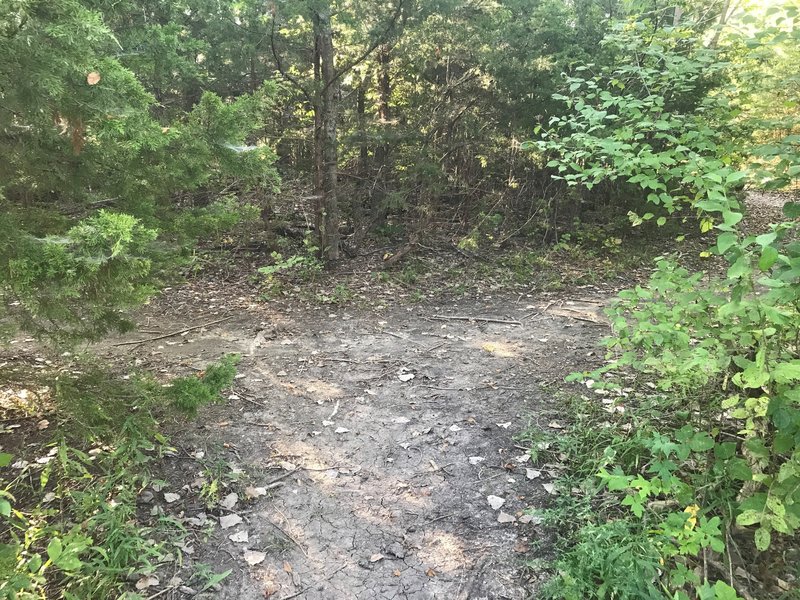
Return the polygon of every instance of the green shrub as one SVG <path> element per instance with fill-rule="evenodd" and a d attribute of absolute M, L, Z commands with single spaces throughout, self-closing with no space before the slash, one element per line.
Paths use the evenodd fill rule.
<path fill-rule="evenodd" d="M 220 400 L 220 393 L 231 385 L 236 375 L 236 366 L 240 359 L 239 355 L 232 354 L 226 356 L 217 363 L 209 366 L 198 376 L 181 377 L 174 380 L 170 388 L 166 389 L 166 394 L 174 406 L 188 415 L 195 416 L 200 407 Z"/>
<path fill-rule="evenodd" d="M 131 327 L 121 311 L 141 304 L 153 291 L 150 282 L 151 267 L 150 248 L 157 232 L 142 226 L 138 220 L 129 215 L 100 211 L 96 216 L 85 219 L 60 236 L 33 237 L 19 230 L 11 220 L 0 216 L 0 230 L 10 232 L 0 243 L 0 296 L 10 315 L 28 331 L 59 341 L 69 342 L 79 339 L 97 339 L 113 330 L 125 331 Z"/>

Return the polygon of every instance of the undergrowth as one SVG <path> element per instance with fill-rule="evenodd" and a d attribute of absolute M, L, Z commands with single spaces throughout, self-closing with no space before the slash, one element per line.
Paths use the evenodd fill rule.
<path fill-rule="evenodd" d="M 39 389 L 52 391 L 49 398 L 36 400 L 49 406 L 48 418 L 63 424 L 45 427 L 36 441 L 0 454 L 3 484 L 0 490 L 0 599 L 37 600 L 57 596 L 69 600 L 105 600 L 113 598 L 143 598 L 131 590 L 131 582 L 153 574 L 161 563 L 181 560 L 177 544 L 187 533 L 179 522 L 163 515 L 144 520 L 137 509 L 138 494 L 152 482 L 151 467 L 170 448 L 167 439 L 159 432 L 158 419 L 174 408 L 192 417 L 202 405 L 215 401 L 234 378 L 239 357 L 231 354 L 196 376 L 177 378 L 166 388 L 147 375 L 122 378 L 90 366 L 83 371 L 61 372 L 52 384 Z M 38 378 L 31 374 L 27 383 Z"/>

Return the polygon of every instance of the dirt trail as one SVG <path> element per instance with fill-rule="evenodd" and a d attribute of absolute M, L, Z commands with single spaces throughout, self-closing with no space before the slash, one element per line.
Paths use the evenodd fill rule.
<path fill-rule="evenodd" d="M 188 499 L 163 509 L 191 520 L 204 510 L 210 523 L 229 513 L 243 517 L 242 524 L 226 529 L 215 527 L 207 543 L 198 535 L 191 561 L 234 571 L 210 597 L 234 600 L 279 599 L 474 599 L 527 598 L 538 586 L 536 575 L 523 569 L 524 560 L 543 555 L 537 545 L 547 534 L 522 514 L 524 508 L 546 506 L 554 467 L 533 468 L 523 447 L 513 438 L 529 427 L 557 427 L 564 416 L 544 387 L 585 362 L 604 332 L 599 300 L 530 304 L 493 300 L 483 305 L 468 301 L 453 305 L 393 307 L 379 314 L 346 306 L 286 315 L 244 316 L 183 336 L 124 348 L 149 365 L 199 367 L 229 351 L 244 355 L 229 404 L 210 408 L 173 439 L 187 456 L 168 462 L 168 479 L 190 481 L 199 474 L 198 465 L 184 458 L 198 452 L 223 452 L 230 466 L 248 473 L 250 486 L 268 488 L 268 495 L 216 512 Z M 439 319 L 434 316 L 478 316 L 522 323 L 515 324 Z M 265 553 L 264 561 L 249 567 L 243 559 L 246 550 Z M 502 508 L 492 509 L 487 496 L 503 498 Z M 214 318 L 200 315 L 185 322 L 197 323 Z M 184 598 L 177 589 L 164 597 Z"/>

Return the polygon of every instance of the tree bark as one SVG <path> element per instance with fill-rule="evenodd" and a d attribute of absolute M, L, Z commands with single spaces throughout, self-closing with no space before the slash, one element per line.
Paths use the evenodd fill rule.
<path fill-rule="evenodd" d="M 315 11 L 313 21 L 320 76 L 319 83 L 318 103 L 315 109 L 315 124 L 319 134 L 315 159 L 319 189 L 316 194 L 321 196 L 318 204 L 322 212 L 319 216 L 322 226 L 320 233 L 321 253 L 326 260 L 335 262 L 339 257 L 339 216 L 337 196 L 338 163 L 337 132 L 338 108 L 337 95 L 338 81 L 334 63 L 334 50 L 330 7 L 326 5 Z"/>
<path fill-rule="evenodd" d="M 388 127 L 391 119 L 390 101 L 391 97 L 391 80 L 390 76 L 391 48 L 390 44 L 383 44 L 379 47 L 377 56 L 378 68 L 377 76 L 378 100 L 378 117 L 379 123 L 382 128 Z M 379 226 L 384 224 L 386 217 L 385 194 L 385 175 L 389 166 L 390 146 L 384 139 L 375 151 L 375 160 L 378 171 L 378 177 L 379 185 L 376 185 L 371 201 L 371 213 L 373 225 Z"/>

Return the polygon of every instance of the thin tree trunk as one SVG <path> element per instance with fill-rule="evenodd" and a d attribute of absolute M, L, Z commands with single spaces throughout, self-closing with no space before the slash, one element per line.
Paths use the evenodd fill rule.
<path fill-rule="evenodd" d="M 339 221 L 337 195 L 338 161 L 337 134 L 337 91 L 338 87 L 334 62 L 334 51 L 330 12 L 330 8 L 326 6 L 316 12 L 314 22 L 318 44 L 321 80 L 321 98 L 318 124 L 320 129 L 319 150 L 322 171 L 320 175 L 322 196 L 321 201 L 323 230 L 321 236 L 323 256 L 330 261 L 339 259 Z"/>
<path fill-rule="evenodd" d="M 324 257 L 325 240 L 324 221 L 324 199 L 323 180 L 324 160 L 322 151 L 323 145 L 323 127 L 322 118 L 323 110 L 321 97 L 318 90 L 313 99 L 314 128 L 313 151 L 313 180 L 315 219 L 315 225 L 318 239 L 320 259 Z M 315 89 L 320 90 L 322 86 L 321 63 L 321 42 L 319 28 L 315 18 L 314 23 L 314 43 L 313 66 Z"/>
<path fill-rule="evenodd" d="M 379 47 L 377 56 L 378 64 L 377 82 L 378 92 L 378 115 L 379 123 L 383 128 L 388 127 L 391 119 L 390 101 L 391 97 L 391 81 L 390 77 L 391 49 L 390 44 L 383 44 Z M 376 148 L 375 161 L 379 172 L 378 183 L 372 196 L 371 209 L 373 224 L 377 226 L 383 225 L 386 219 L 385 192 L 385 174 L 388 170 L 389 166 L 390 145 L 385 140 Z"/>
<path fill-rule="evenodd" d="M 358 192 L 352 199 L 350 207 L 350 214 L 353 224 L 353 245 L 357 248 L 361 246 L 366 228 L 364 213 L 364 196 L 369 194 L 369 148 L 367 139 L 366 118 L 366 96 L 367 84 L 366 80 L 361 80 L 357 91 L 356 110 L 357 124 L 359 135 L 359 143 L 358 180 L 357 184 Z"/>

